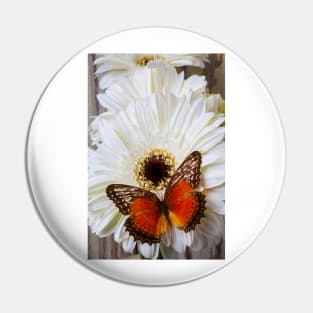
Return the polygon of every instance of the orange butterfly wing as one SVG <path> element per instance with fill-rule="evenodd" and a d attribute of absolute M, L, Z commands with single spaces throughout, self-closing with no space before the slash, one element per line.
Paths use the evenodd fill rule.
<path fill-rule="evenodd" d="M 122 214 L 126 215 L 130 215 L 126 221 L 125 224 L 126 229 L 135 239 L 148 244 L 156 243 L 160 242 L 160 237 L 166 230 L 168 222 L 161 208 L 161 203 L 157 196 L 149 191 L 137 187 L 118 184 L 112 184 L 107 187 L 106 192 L 108 196 L 117 206 Z"/>
<path fill-rule="evenodd" d="M 204 216 L 205 204 L 205 196 L 198 192 L 192 191 L 199 186 L 201 171 L 200 173 L 201 161 L 201 155 L 198 151 L 194 151 L 187 157 L 174 174 L 171 179 L 166 190 L 164 201 L 167 206 L 169 211 L 168 215 L 171 222 L 177 227 L 187 232 L 195 228 L 196 224 L 200 223 L 200 219 Z"/>

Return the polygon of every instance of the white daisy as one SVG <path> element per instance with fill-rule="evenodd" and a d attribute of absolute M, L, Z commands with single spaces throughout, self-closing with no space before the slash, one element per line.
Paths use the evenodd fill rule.
<path fill-rule="evenodd" d="M 189 66 L 194 66 L 204 68 L 204 62 L 208 62 L 208 56 L 204 54 L 107 54 L 103 55 L 98 55 L 94 63 L 97 67 L 96 74 L 99 80 L 99 85 L 100 89 L 107 89 L 112 83 L 117 81 L 124 77 L 131 77 L 138 67 L 144 67 L 153 63 L 167 63 L 174 67 Z"/>
<path fill-rule="evenodd" d="M 194 75 L 185 80 L 184 77 L 184 72 L 177 73 L 176 69 L 166 64 L 162 63 L 156 64 L 153 63 L 145 67 L 137 67 L 131 78 L 120 78 L 117 83 L 112 84 L 105 92 L 97 94 L 97 98 L 100 104 L 108 110 L 116 113 L 120 110 L 125 108 L 130 102 L 140 98 L 145 98 L 157 92 L 160 92 L 166 94 L 170 93 L 179 96 L 188 94 L 192 92 L 196 95 L 205 91 L 207 84 L 204 76 Z"/>
<path fill-rule="evenodd" d="M 156 93 L 144 99 L 138 99 L 112 117 L 110 122 L 104 119 L 99 120 L 98 127 L 101 142 L 97 144 L 96 150 L 90 149 L 89 156 L 89 224 L 93 233 L 101 237 L 113 234 L 116 241 L 121 243 L 125 251 L 133 252 L 137 243 L 140 254 L 148 258 L 156 258 L 160 248 L 166 250 L 172 249 L 178 253 L 184 252 L 187 247 L 197 250 L 212 244 L 212 237 L 221 239 L 222 234 L 221 227 L 217 227 L 216 213 L 223 214 L 224 210 L 223 206 L 224 194 L 223 190 L 224 178 L 224 127 L 220 127 L 224 121 L 224 116 L 206 111 L 206 99 L 200 95 L 191 101 L 191 95 L 179 97 L 169 94 L 165 96 L 160 93 Z M 157 186 L 151 185 L 152 177 L 140 177 L 141 172 L 138 168 L 149 165 L 150 158 L 156 155 L 161 161 L 170 158 L 172 161 L 170 170 L 175 170 L 175 166 L 180 164 L 192 151 L 199 151 L 202 155 L 200 191 L 206 195 L 206 205 L 205 216 L 195 228 L 187 233 L 173 226 L 163 235 L 160 243 L 151 244 L 136 242 L 126 229 L 124 224 L 128 217 L 121 214 L 116 206 L 107 196 L 105 191 L 107 186 L 111 184 L 124 184 L 148 188 L 162 199 L 165 185 L 165 180 L 160 179 Z"/>
<path fill-rule="evenodd" d="M 105 112 L 97 116 L 90 125 L 90 133 L 93 144 L 99 140 L 99 134 L 97 133 L 99 120 L 100 119 L 112 120 L 115 114 L 121 110 L 125 109 L 129 104 L 139 99 L 148 97 L 158 92 L 165 94 L 172 94 L 178 97 L 185 95 L 190 95 L 192 104 L 195 99 L 199 99 L 198 95 L 203 95 L 204 98 L 207 84 L 204 76 L 194 75 L 185 80 L 184 77 L 184 72 L 177 73 L 175 69 L 167 64 L 161 63 L 156 64 L 154 63 L 144 67 L 137 67 L 134 72 L 131 79 L 126 77 L 122 78 L 116 83 L 112 84 L 105 92 L 97 94 L 97 98 L 99 102 L 106 110 Z M 210 106 L 210 102 L 208 102 L 207 107 L 209 110 Z"/>

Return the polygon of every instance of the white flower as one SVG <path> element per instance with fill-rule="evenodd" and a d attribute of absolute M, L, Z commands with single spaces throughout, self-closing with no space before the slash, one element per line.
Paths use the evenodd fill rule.
<path fill-rule="evenodd" d="M 152 64 L 145 67 L 137 67 L 132 77 L 119 79 L 117 83 L 112 84 L 105 92 L 97 94 L 97 98 L 102 106 L 112 112 L 117 112 L 122 109 L 124 109 L 130 102 L 141 98 L 145 98 L 157 92 L 165 94 L 171 93 L 177 96 L 186 95 L 193 91 L 195 96 L 203 92 L 204 94 L 207 83 L 204 76 L 194 75 L 185 80 L 184 77 L 184 72 L 177 73 L 176 69 L 164 63 Z"/>
<path fill-rule="evenodd" d="M 221 238 L 223 234 L 223 229 L 216 214 L 224 214 L 224 127 L 220 127 L 224 121 L 224 117 L 213 112 L 206 112 L 206 99 L 199 95 L 192 100 L 191 95 L 178 97 L 171 94 L 163 95 L 158 92 L 144 99 L 137 99 L 113 116 L 111 120 L 100 119 L 97 126 L 100 138 L 95 150 L 90 149 L 89 154 L 89 224 L 93 233 L 101 237 L 113 234 L 116 241 L 122 244 L 125 251 L 132 253 L 137 243 L 140 254 L 149 258 L 156 258 L 161 247 L 165 254 L 173 250 L 180 254 L 188 247 L 196 250 L 204 248 L 211 244 L 216 244 Z M 160 243 L 148 244 L 135 241 L 124 225 L 128 217 L 120 213 L 113 202 L 108 198 L 105 191 L 107 186 L 111 184 L 123 184 L 138 186 L 138 162 L 149 162 L 149 156 L 154 151 L 163 151 L 164 155 L 173 157 L 178 166 L 192 151 L 199 151 L 202 156 L 200 190 L 206 197 L 206 206 L 205 215 L 194 229 L 186 233 L 172 225 L 162 237 Z M 164 189 L 162 185 L 152 191 L 162 200 Z M 149 176 L 144 184 L 150 185 Z"/>
<path fill-rule="evenodd" d="M 204 54 L 105 54 L 97 57 L 94 63 L 97 67 L 96 74 L 99 79 L 99 86 L 101 89 L 105 89 L 110 86 L 113 82 L 119 81 L 122 77 L 128 77 L 132 76 L 136 69 L 136 68 L 141 67 L 155 63 L 167 63 L 174 67 L 187 66 L 194 66 L 204 68 L 204 62 L 208 62 L 208 57 Z"/>
<path fill-rule="evenodd" d="M 199 102 L 199 95 L 205 96 L 205 94 L 207 83 L 204 76 L 194 75 L 185 80 L 184 77 L 184 72 L 177 73 L 175 68 L 167 64 L 161 63 L 156 64 L 154 63 L 144 67 L 137 67 L 134 72 L 131 78 L 122 77 L 118 82 L 113 84 L 102 93 L 97 94 L 97 98 L 99 102 L 107 111 L 97 116 L 90 125 L 90 136 L 93 144 L 99 141 L 98 124 L 100 119 L 112 120 L 115 114 L 124 109 L 131 103 L 139 99 L 143 99 L 152 95 L 158 92 L 165 94 L 172 94 L 178 97 L 185 95 L 191 96 L 191 104 L 196 98 Z M 210 103 L 209 101 L 206 108 L 210 109 Z"/>

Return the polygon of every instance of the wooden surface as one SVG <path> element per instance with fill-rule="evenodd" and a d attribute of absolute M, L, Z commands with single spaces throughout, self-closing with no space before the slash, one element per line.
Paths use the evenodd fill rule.
<path fill-rule="evenodd" d="M 204 69 L 192 67 L 184 67 L 181 69 L 185 71 L 185 78 L 186 78 L 194 74 L 205 75 L 207 80 L 210 93 L 220 93 L 225 100 L 225 59 L 223 54 L 209 54 L 210 62 Z M 124 252 L 120 244 L 116 244 L 112 235 L 106 238 L 101 238 L 91 233 L 89 226 L 88 229 L 88 259 L 136 259 L 140 257 L 136 248 L 133 255 Z M 89 54 L 88 59 L 88 109 L 89 123 L 92 119 L 92 117 L 104 111 L 104 110 L 99 104 L 96 98 L 96 94 L 99 92 L 98 83 L 94 73 L 95 73 L 95 66 L 93 65 L 94 55 Z M 225 243 L 222 241 L 216 249 L 205 249 L 199 252 L 195 252 L 188 248 L 186 250 L 185 254 L 179 256 L 179 258 L 194 259 L 224 259 L 225 255 Z"/>

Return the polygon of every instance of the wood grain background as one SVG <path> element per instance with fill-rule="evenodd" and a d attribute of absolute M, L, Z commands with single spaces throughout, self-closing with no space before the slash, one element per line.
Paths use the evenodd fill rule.
<path fill-rule="evenodd" d="M 209 54 L 210 63 L 206 63 L 206 67 L 204 69 L 186 66 L 177 71 L 185 70 L 185 78 L 186 78 L 194 74 L 204 75 L 207 80 L 210 93 L 219 93 L 225 100 L 225 59 L 224 54 Z M 125 253 L 120 245 L 115 242 L 113 236 L 101 238 L 91 233 L 89 226 L 88 229 L 88 259 L 138 259 L 140 257 L 136 248 L 133 254 Z M 95 76 L 95 67 L 93 64 L 95 58 L 95 54 L 88 54 L 88 117 L 94 116 L 104 111 L 104 108 L 97 102 L 96 95 L 99 91 L 98 82 Z M 214 249 L 205 249 L 199 252 L 195 252 L 188 248 L 187 248 L 185 253 L 178 256 L 181 259 L 225 259 L 225 242 L 223 241 Z M 89 122 L 92 120 L 89 117 Z"/>

